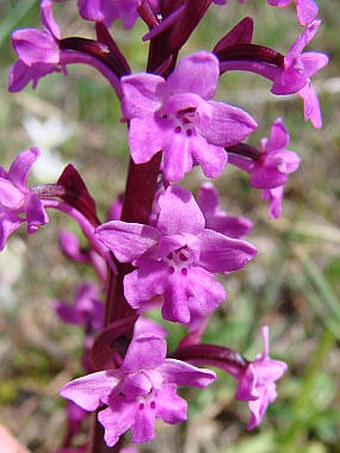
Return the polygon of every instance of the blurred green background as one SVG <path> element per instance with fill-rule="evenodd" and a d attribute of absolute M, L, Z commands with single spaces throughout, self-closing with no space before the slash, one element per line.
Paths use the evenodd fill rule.
<path fill-rule="evenodd" d="M 260 192 L 250 188 L 247 176 L 230 166 L 215 182 L 220 192 L 222 206 L 233 215 L 245 215 L 255 223 L 249 239 L 259 250 L 257 258 L 242 271 L 232 274 L 225 279 L 228 300 L 213 317 L 205 335 L 205 341 L 232 347 L 252 358 L 262 350 L 258 328 L 265 323 L 271 327 L 271 357 L 289 362 L 289 370 L 278 385 L 279 398 L 270 408 L 260 428 L 248 434 L 245 429 L 249 414 L 247 404 L 233 401 L 236 382 L 220 373 L 218 382 L 204 391 L 190 391 L 190 417 L 188 423 L 180 427 L 159 426 L 157 439 L 142 450 L 153 452 L 230 452 L 234 453 L 305 452 L 311 453 L 340 452 L 340 305 L 339 300 L 340 278 L 339 184 L 340 154 L 340 77 L 339 0 L 319 1 L 323 26 L 309 48 L 326 52 L 330 55 L 330 65 L 314 78 L 322 106 L 324 126 L 320 132 L 304 122 L 301 99 L 297 96 L 278 98 L 269 93 L 270 85 L 255 75 L 234 73 L 223 76 L 215 98 L 245 108 L 259 121 L 259 130 L 248 139 L 256 147 L 261 137 L 267 136 L 273 119 L 283 117 L 291 136 L 290 148 L 300 154 L 302 161 L 299 171 L 291 176 L 287 185 L 282 218 L 275 221 L 268 221 L 268 205 L 260 199 Z M 24 228 L 12 237 L 0 258 L 0 422 L 5 424 L 34 452 L 48 452 L 60 445 L 65 424 L 63 407 L 64 403 L 58 395 L 59 388 L 75 374 L 80 372 L 81 334 L 76 328 L 61 325 L 53 312 L 49 300 L 57 298 L 71 301 L 74 288 L 85 279 L 95 281 L 95 277 L 86 267 L 68 262 L 62 257 L 58 247 L 58 232 L 61 227 L 80 234 L 72 221 L 51 213 L 50 223 L 36 234 L 28 237 Z M 128 158 L 125 124 L 119 123 L 120 107 L 110 87 L 94 70 L 86 67 L 69 67 L 69 77 L 54 74 L 41 80 L 35 92 L 30 87 L 17 94 L 7 93 L 7 70 L 16 57 L 10 45 L 10 30 L 23 27 L 39 27 L 39 2 L 35 0 L 0 1 L 0 163 L 7 168 L 16 153 L 36 143 L 46 152 L 46 162 L 33 174 L 32 181 L 54 182 L 63 163 L 73 162 L 78 168 L 97 202 L 103 221 L 110 204 L 124 187 Z M 270 8 L 264 0 L 253 0 L 241 6 L 236 0 L 229 0 L 227 7 L 213 6 L 184 49 L 183 54 L 200 49 L 211 49 L 219 38 L 247 14 L 255 19 L 254 42 L 273 47 L 285 53 L 300 32 L 293 6 L 284 10 Z M 113 35 L 135 71 L 144 69 L 148 45 L 139 40 L 146 30 L 140 22 L 128 33 L 118 24 L 114 24 Z M 64 35 L 93 36 L 92 25 L 77 18 L 76 1 L 69 1 L 55 5 L 55 13 Z M 204 179 L 198 168 L 184 181 L 195 193 Z M 181 333 L 180 329 L 170 325 L 170 345 L 175 345 Z"/>

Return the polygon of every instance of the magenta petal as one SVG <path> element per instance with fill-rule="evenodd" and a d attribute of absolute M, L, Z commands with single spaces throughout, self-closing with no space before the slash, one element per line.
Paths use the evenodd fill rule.
<path fill-rule="evenodd" d="M 270 205 L 269 212 L 269 218 L 278 218 L 281 216 L 282 212 L 282 203 L 284 192 L 284 186 L 280 186 L 272 189 L 264 190 L 263 190 L 261 194 L 261 198 L 269 201 Z"/>
<path fill-rule="evenodd" d="M 164 379 L 164 382 L 169 383 L 174 383 L 180 386 L 191 386 L 199 388 L 203 388 L 212 383 L 216 378 L 216 374 L 212 371 L 195 367 L 195 366 L 179 360 L 171 359 L 167 359 L 160 368 L 160 370 Z"/>
<path fill-rule="evenodd" d="M 267 0 L 268 2 L 271 6 L 280 7 L 284 7 L 288 6 L 291 1 L 292 0 Z"/>
<path fill-rule="evenodd" d="M 59 48 L 53 37 L 49 33 L 34 29 L 24 29 L 15 31 L 12 35 L 12 40 L 13 46 L 19 57 L 26 65 L 31 66 L 34 64 L 39 63 L 51 64 L 55 65 L 59 63 L 60 56 L 59 53 Z"/>
<path fill-rule="evenodd" d="M 60 71 L 55 65 L 40 63 L 42 64 L 36 64 L 31 67 L 26 65 L 20 59 L 10 67 L 9 76 L 9 86 L 8 88 L 10 92 L 20 92 L 32 79 L 33 85 L 33 89 L 36 88 L 38 82 L 40 78 L 46 75 L 51 73 Z"/>
<path fill-rule="evenodd" d="M 22 211 L 24 208 L 24 203 L 27 195 L 17 188 L 10 180 L 0 177 L 0 204 L 2 207 L 10 209 L 14 211 Z"/>
<path fill-rule="evenodd" d="M 175 273 L 171 275 L 170 274 L 164 292 L 164 302 L 161 310 L 163 319 L 174 322 L 179 322 L 185 324 L 190 323 L 190 313 L 188 303 L 189 297 L 193 294 L 187 278 L 180 273 Z"/>
<path fill-rule="evenodd" d="M 256 387 L 257 381 L 257 376 L 255 367 L 251 363 L 247 368 L 246 372 L 243 375 L 238 381 L 238 385 L 235 394 L 235 399 L 242 401 L 247 401 L 254 400 L 258 399 L 260 395 Z"/>
<path fill-rule="evenodd" d="M 308 24 L 308 25 L 303 31 L 293 44 L 289 50 L 288 54 L 287 55 L 288 58 L 292 58 L 296 57 L 300 55 L 302 51 L 307 45 L 314 37 L 321 23 L 321 20 L 315 20 Z"/>
<path fill-rule="evenodd" d="M 192 296 L 189 300 L 189 307 L 192 316 L 201 319 L 220 305 L 225 299 L 226 295 L 223 286 L 215 278 L 211 273 L 200 267 L 192 267 L 188 273 L 187 279 L 190 281 L 190 287 L 192 292 Z M 190 323 L 192 320 L 191 316 Z"/>
<path fill-rule="evenodd" d="M 240 240 L 226 237 L 212 230 L 206 230 L 200 234 L 201 244 L 200 265 L 211 272 L 228 272 L 240 269 L 245 266 L 250 259 L 254 258 L 257 252 L 256 248 L 247 242 Z"/>
<path fill-rule="evenodd" d="M 102 7 L 103 0 L 78 0 L 78 6 L 81 17 L 82 17 L 87 20 L 96 21 L 103 21 L 104 19 L 104 15 Z"/>
<path fill-rule="evenodd" d="M 264 147 L 265 152 L 269 152 L 272 151 L 287 148 L 289 141 L 289 135 L 284 123 L 281 118 L 277 118 L 272 124 L 271 133 L 269 138 Z"/>
<path fill-rule="evenodd" d="M 115 445 L 119 439 L 121 435 L 131 428 L 135 421 L 136 413 L 138 409 L 138 402 L 131 403 L 127 403 L 122 399 L 118 400 L 118 398 L 114 401 L 115 405 L 103 410 L 98 413 L 98 421 L 103 425 L 105 432 L 104 439 L 107 445 L 107 446 L 111 447 Z"/>
<path fill-rule="evenodd" d="M 108 397 L 119 381 L 114 375 L 113 371 L 99 371 L 74 380 L 64 385 L 59 393 L 62 397 L 70 400 L 85 410 L 89 411 L 93 411 L 103 404 L 107 402 Z"/>
<path fill-rule="evenodd" d="M 251 186 L 255 188 L 262 189 L 271 189 L 285 184 L 288 178 L 286 172 L 280 172 L 278 169 L 279 162 L 278 160 L 271 166 L 268 165 L 264 166 L 259 166 L 254 169 L 251 175 L 250 182 Z"/>
<path fill-rule="evenodd" d="M 167 267 L 164 263 L 160 263 L 156 261 L 149 261 L 148 263 L 144 263 L 143 267 L 136 270 L 124 277 L 124 294 L 129 304 L 134 308 L 139 308 L 143 302 L 148 302 L 152 297 L 163 294 L 167 276 Z"/>
<path fill-rule="evenodd" d="M 300 25 L 308 25 L 311 21 L 317 17 L 318 13 L 318 7 L 314 0 L 296 0 L 296 2 L 297 14 Z"/>
<path fill-rule="evenodd" d="M 16 230 L 17 230 L 24 221 L 24 220 L 12 213 L 2 210 L 0 205 L 0 252 L 4 249 L 6 242 L 9 236 Z"/>
<path fill-rule="evenodd" d="M 253 225 L 251 221 L 244 217 L 238 217 L 228 216 L 220 214 L 210 217 L 207 221 L 207 228 L 215 231 L 229 237 L 239 239 L 247 235 L 251 229 Z"/>
<path fill-rule="evenodd" d="M 156 153 L 162 150 L 164 138 L 162 134 L 165 132 L 161 130 L 153 115 L 146 115 L 142 118 L 134 118 L 130 120 L 129 137 L 130 153 L 133 161 L 137 164 L 148 162 Z"/>
<path fill-rule="evenodd" d="M 219 205 L 219 197 L 218 192 L 214 185 L 210 182 L 206 182 L 201 185 L 198 195 L 198 204 L 204 215 L 206 217 L 215 213 Z"/>
<path fill-rule="evenodd" d="M 166 235 L 171 235 L 179 233 L 189 233 L 194 235 L 199 233 L 204 229 L 205 223 L 205 219 L 194 198 L 190 191 L 182 186 L 175 185 L 169 187 L 159 198 L 160 213 L 157 226 L 162 233 Z"/>
<path fill-rule="evenodd" d="M 249 422 L 247 426 L 247 430 L 250 430 L 260 425 L 267 409 L 268 405 L 274 401 L 277 396 L 276 389 L 274 384 L 270 384 L 270 385 L 263 389 L 261 396 L 257 400 L 251 401 L 250 400 L 248 404 L 251 411 L 251 417 Z"/>
<path fill-rule="evenodd" d="M 33 147 L 19 153 L 14 160 L 9 169 L 8 174 L 8 178 L 17 186 L 21 188 L 26 188 L 27 181 L 30 170 L 33 165 L 40 155 L 40 151 L 35 147 Z"/>
<path fill-rule="evenodd" d="M 164 131 L 166 138 L 164 145 L 164 161 L 163 170 L 165 179 L 171 182 L 176 182 L 182 180 L 185 174 L 190 171 L 193 165 L 193 158 L 192 158 L 190 146 L 192 142 L 192 137 L 188 137 L 182 133 L 174 134 Z"/>
<path fill-rule="evenodd" d="M 228 160 L 228 155 L 223 147 L 214 145 L 207 142 L 205 138 L 204 138 L 199 135 L 194 135 L 196 136 L 191 137 L 190 144 L 191 152 L 192 156 L 197 163 L 201 166 L 203 172 L 207 177 L 211 178 L 215 178 L 221 174 Z"/>
<path fill-rule="evenodd" d="M 174 71 L 172 72 L 167 80 L 167 85 L 166 87 L 168 96 L 173 94 L 186 93 L 196 93 L 204 99 L 209 99 L 214 96 L 219 75 L 219 63 L 217 57 L 211 53 L 203 51 L 200 51 L 183 58 L 179 61 Z"/>
<path fill-rule="evenodd" d="M 43 0 L 41 6 L 41 21 L 44 28 L 54 37 L 58 39 L 62 38 L 61 37 L 60 29 L 53 16 L 53 4 L 51 0 Z"/>
<path fill-rule="evenodd" d="M 56 300 L 52 302 L 54 310 L 62 321 L 66 323 L 74 324 L 78 325 L 82 325 L 84 321 L 84 318 L 81 313 L 78 312 L 74 307 L 63 302 L 61 302 L 57 300 Z"/>
<path fill-rule="evenodd" d="M 163 101 L 164 94 L 163 94 L 166 82 L 162 77 L 147 73 L 138 74 L 122 77 L 121 82 L 121 86 L 124 97 L 122 104 L 122 110 L 125 117 L 129 119 L 135 117 L 140 118 L 149 113 L 152 114 L 155 110 L 159 109 Z"/>
<path fill-rule="evenodd" d="M 165 361 L 167 347 L 165 339 L 151 334 L 141 334 L 131 342 L 125 357 L 123 365 L 121 367 L 121 372 L 133 373 L 141 369 L 149 369 L 158 367 Z"/>
<path fill-rule="evenodd" d="M 315 52 L 311 51 L 309 52 L 304 52 L 300 57 L 300 58 L 303 63 L 304 67 L 304 71 L 307 77 L 311 77 L 315 75 L 318 71 L 327 65 L 329 61 L 329 57 L 325 54 L 320 52 Z"/>
<path fill-rule="evenodd" d="M 321 111 L 319 102 L 317 94 L 313 87 L 309 81 L 299 92 L 300 97 L 304 100 L 304 117 L 306 121 L 310 120 L 313 126 L 319 130 L 322 126 L 322 122 Z"/>
<path fill-rule="evenodd" d="M 95 235 L 100 242 L 101 242 L 113 252 L 119 261 L 124 262 L 130 262 L 141 256 L 143 254 L 156 243 L 160 236 L 160 234 L 156 228 L 147 225 L 117 221 L 110 221 L 99 226 L 96 230 Z"/>
<path fill-rule="evenodd" d="M 44 206 L 42 202 L 37 195 L 33 194 L 29 198 L 26 208 L 27 231 L 31 234 L 37 231 L 39 226 L 43 225 L 48 223 L 49 219 L 45 211 Z"/>
<path fill-rule="evenodd" d="M 135 415 L 135 421 L 131 428 L 132 434 L 132 441 L 135 443 L 143 443 L 151 441 L 155 437 L 154 429 L 156 414 L 156 410 L 157 402 L 151 401 L 150 403 L 147 398 L 146 401 L 142 403 L 140 403 Z"/>
<path fill-rule="evenodd" d="M 203 120 L 196 128 L 200 133 L 209 143 L 220 146 L 230 146 L 241 142 L 251 133 L 257 128 L 257 124 L 252 117 L 241 109 L 221 102 L 211 101 L 207 101 L 211 109 L 210 113 L 210 117 L 208 121 Z"/>
<path fill-rule="evenodd" d="M 175 424 L 187 420 L 187 402 L 182 398 L 177 395 L 176 390 L 176 385 L 170 384 L 164 384 L 161 391 L 157 392 L 156 417 L 161 419 L 165 422 L 171 424 Z"/>

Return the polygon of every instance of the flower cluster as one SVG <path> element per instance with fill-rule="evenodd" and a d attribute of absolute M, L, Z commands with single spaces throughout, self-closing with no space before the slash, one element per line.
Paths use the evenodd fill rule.
<path fill-rule="evenodd" d="M 268 138 L 263 138 L 258 147 L 253 145 L 251 135 L 257 128 L 257 121 L 242 108 L 214 98 L 220 77 L 227 71 L 251 71 L 271 81 L 273 95 L 297 94 L 304 100 L 304 116 L 318 129 L 322 124 L 319 102 L 310 78 L 328 63 L 328 56 L 319 52 L 302 52 L 319 29 L 318 8 L 313 0 L 296 0 L 298 23 L 305 28 L 284 56 L 274 49 L 253 43 L 253 19 L 246 17 L 218 41 L 212 51 L 202 50 L 178 58 L 179 53 L 211 5 L 227 5 L 227 0 L 166 0 L 77 0 L 81 18 L 94 23 L 96 39 L 71 36 L 64 38 L 54 17 L 52 0 L 41 0 L 42 30 L 29 28 L 13 31 L 12 42 L 19 59 L 10 68 L 9 91 L 21 91 L 31 80 L 35 89 L 39 79 L 53 72 L 66 73 L 67 64 L 82 63 L 94 67 L 109 81 L 120 102 L 123 118 L 127 125 L 131 158 L 125 193 L 111 206 L 107 222 L 98 218 L 96 204 L 79 173 L 71 164 L 66 167 L 56 183 L 28 187 L 28 173 L 39 155 L 37 147 L 19 153 L 8 171 L 0 167 L 0 250 L 4 247 L 9 236 L 25 221 L 30 234 L 49 221 L 45 209 L 55 209 L 73 218 L 80 226 L 88 245 L 82 247 L 78 238 L 65 230 L 60 233 L 60 246 L 64 255 L 75 263 L 87 264 L 95 270 L 105 294 L 105 304 L 95 284 L 85 282 L 76 289 L 73 305 L 54 300 L 54 308 L 61 321 L 81 326 L 85 332 L 83 367 L 88 374 L 65 384 L 59 394 L 72 402 L 68 406 L 69 435 L 61 451 L 72 451 L 72 437 L 78 433 L 85 413 L 97 411 L 99 423 L 104 427 L 106 446 L 113 447 L 129 429 L 136 444 L 154 439 L 156 418 L 173 425 L 187 419 L 187 401 L 177 393 L 177 386 L 192 386 L 202 389 L 216 380 L 215 372 L 195 365 L 215 366 L 223 369 L 237 380 L 236 399 L 248 402 L 251 413 L 248 430 L 260 424 L 268 406 L 276 399 L 276 382 L 287 371 L 286 363 L 269 358 L 269 334 L 267 325 L 262 329 L 265 350 L 252 362 L 230 348 L 200 342 L 212 314 L 226 299 L 225 287 L 217 277 L 226 279 L 230 273 L 244 268 L 257 255 L 256 247 L 243 239 L 252 229 L 252 221 L 245 217 L 230 216 L 220 206 L 218 191 L 211 181 L 201 184 L 196 201 L 194 194 L 178 183 L 197 165 L 208 178 L 224 177 L 231 163 L 247 172 L 250 186 L 262 190 L 262 197 L 270 202 L 269 217 L 276 218 L 282 214 L 283 191 L 289 175 L 298 169 L 300 159 L 294 151 L 288 150 L 289 133 L 281 117 L 274 120 Z M 142 39 L 150 42 L 147 71 L 132 74 L 128 62 L 108 30 L 118 19 L 129 30 L 139 17 L 150 29 Z M 167 352 L 166 329 L 146 319 L 150 308 L 159 310 L 164 320 L 184 325 L 187 331 L 175 350 Z M 269 5 L 280 8 L 288 6 L 291 0 L 268 0 Z M 101 439 L 97 439 L 91 451 L 99 451 Z"/>

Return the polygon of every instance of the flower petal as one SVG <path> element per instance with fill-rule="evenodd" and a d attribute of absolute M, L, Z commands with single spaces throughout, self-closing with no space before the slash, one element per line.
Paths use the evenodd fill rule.
<path fill-rule="evenodd" d="M 164 384 L 161 391 L 157 392 L 156 409 L 156 417 L 162 419 L 165 423 L 173 424 L 185 421 L 187 418 L 187 401 L 177 395 L 176 390 L 177 386 L 173 384 Z"/>
<path fill-rule="evenodd" d="M 147 225 L 120 221 L 110 221 L 99 226 L 96 230 L 95 235 L 100 242 L 101 242 L 113 252 L 119 261 L 124 262 L 131 262 L 142 255 L 156 243 L 160 236 L 160 234 L 156 228 Z"/>
<path fill-rule="evenodd" d="M 151 334 L 140 334 L 139 336 L 134 338 L 130 344 L 120 370 L 129 373 L 133 373 L 139 370 L 152 369 L 161 366 L 166 357 L 167 346 L 164 338 Z"/>
<path fill-rule="evenodd" d="M 16 157 L 12 163 L 8 172 L 8 178 L 17 186 L 21 188 L 26 188 L 28 176 L 31 168 L 40 155 L 40 151 L 35 147 L 33 147 L 19 153 Z"/>
<path fill-rule="evenodd" d="M 66 398 L 72 401 L 85 410 L 89 411 L 93 411 L 106 402 L 110 394 L 119 381 L 119 379 L 115 377 L 113 371 L 102 371 L 90 374 L 74 380 L 64 385 L 59 393 L 64 398 Z"/>
<path fill-rule="evenodd" d="M 257 252 L 256 248 L 247 242 L 240 240 L 226 237 L 212 230 L 205 230 L 200 235 L 201 244 L 200 265 L 211 272 L 229 272 L 243 268 L 250 259 L 254 258 Z"/>
<path fill-rule="evenodd" d="M 136 414 L 138 407 L 138 402 L 126 402 L 121 398 L 117 397 L 113 402 L 107 409 L 103 410 L 98 413 L 98 420 L 103 426 L 105 430 L 104 439 L 108 447 L 113 447 L 118 441 L 120 436 L 130 429 L 135 422 Z"/>
<path fill-rule="evenodd" d="M 199 388 L 204 388 L 208 385 L 212 383 L 216 379 L 216 375 L 213 371 L 199 368 L 187 363 L 180 360 L 170 359 L 166 359 L 166 361 L 161 365 L 160 370 L 164 379 L 164 382 L 169 383 L 174 383 L 180 386 L 191 386 Z"/>
<path fill-rule="evenodd" d="M 167 80 L 166 87 L 166 91 L 168 96 L 181 93 L 196 93 L 204 99 L 209 99 L 214 96 L 219 75 L 219 62 L 215 55 L 211 53 L 203 51 L 200 51 L 183 58 L 179 61 L 175 69 L 170 75 Z"/>
<path fill-rule="evenodd" d="M 121 82 L 121 86 L 124 97 L 122 103 L 122 109 L 124 116 L 128 119 L 137 117 L 140 118 L 149 113 L 154 113 L 162 104 L 164 96 L 164 91 L 166 82 L 163 78 L 157 75 L 145 73 L 136 74 L 122 77 Z"/>
<path fill-rule="evenodd" d="M 195 200 L 191 192 L 182 186 L 176 185 L 169 187 L 159 198 L 160 212 L 157 226 L 161 232 L 167 235 L 186 233 L 190 233 L 194 235 L 199 233 L 204 229 L 205 221 L 204 217 Z"/>
<path fill-rule="evenodd" d="M 257 128 L 257 124 L 253 118 L 247 113 L 241 109 L 221 102 L 211 101 L 207 101 L 211 109 L 208 121 L 203 120 L 196 128 L 199 132 L 209 143 L 220 146 L 230 146 L 241 142 L 251 133 Z"/>

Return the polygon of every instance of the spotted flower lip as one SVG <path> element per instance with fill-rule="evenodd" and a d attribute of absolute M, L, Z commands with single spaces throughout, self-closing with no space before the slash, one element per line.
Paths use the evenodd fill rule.
<path fill-rule="evenodd" d="M 107 222 L 96 229 L 96 238 L 110 249 L 120 262 L 131 262 L 137 269 L 124 277 L 124 294 L 129 304 L 136 309 L 158 294 L 163 296 L 162 314 L 164 319 L 189 324 L 192 311 L 200 313 L 202 317 L 218 306 L 225 299 L 225 292 L 222 285 L 214 279 L 213 273 L 222 273 L 240 269 L 256 255 L 256 249 L 247 242 L 231 238 L 212 230 L 205 228 L 205 219 L 190 191 L 181 186 L 169 186 L 159 198 L 159 216 L 155 226 L 117 221 Z"/>
<path fill-rule="evenodd" d="M 0 166 L 0 252 L 4 247 L 7 239 L 23 222 L 27 221 L 27 229 L 28 233 L 33 233 L 37 231 L 38 226 L 46 224 L 49 221 L 43 205 L 38 196 L 27 187 L 27 180 L 31 167 L 41 154 L 37 148 L 30 148 L 18 154 L 11 165 L 8 171 Z"/>
<path fill-rule="evenodd" d="M 92 411 L 103 405 L 108 407 L 98 413 L 99 422 L 104 426 L 106 445 L 111 446 L 115 445 L 121 435 L 131 428 L 133 442 L 147 442 L 153 439 L 155 419 L 159 418 L 168 423 L 174 424 L 186 420 L 187 404 L 185 400 L 177 395 L 177 386 L 189 386 L 204 388 L 215 380 L 216 376 L 212 371 L 198 368 L 185 362 L 178 360 L 166 358 L 166 342 L 164 338 L 150 334 L 140 334 L 133 338 L 122 364 L 119 369 L 96 372 L 69 382 L 59 391 L 62 397 L 69 399 L 86 411 Z"/>
<path fill-rule="evenodd" d="M 123 77 L 121 83 L 123 94 L 122 110 L 124 115 L 130 122 L 129 141 L 132 158 L 136 164 L 148 162 L 157 152 L 163 150 L 164 156 L 163 170 L 165 178 L 169 181 L 180 181 L 196 162 L 200 165 L 205 175 L 213 178 L 219 175 L 227 162 L 227 156 L 223 147 L 243 141 L 257 126 L 253 118 L 241 109 L 219 102 L 208 100 L 214 95 L 219 75 L 219 60 L 211 53 L 201 51 L 181 59 L 167 80 L 157 75 L 144 73 Z"/>

